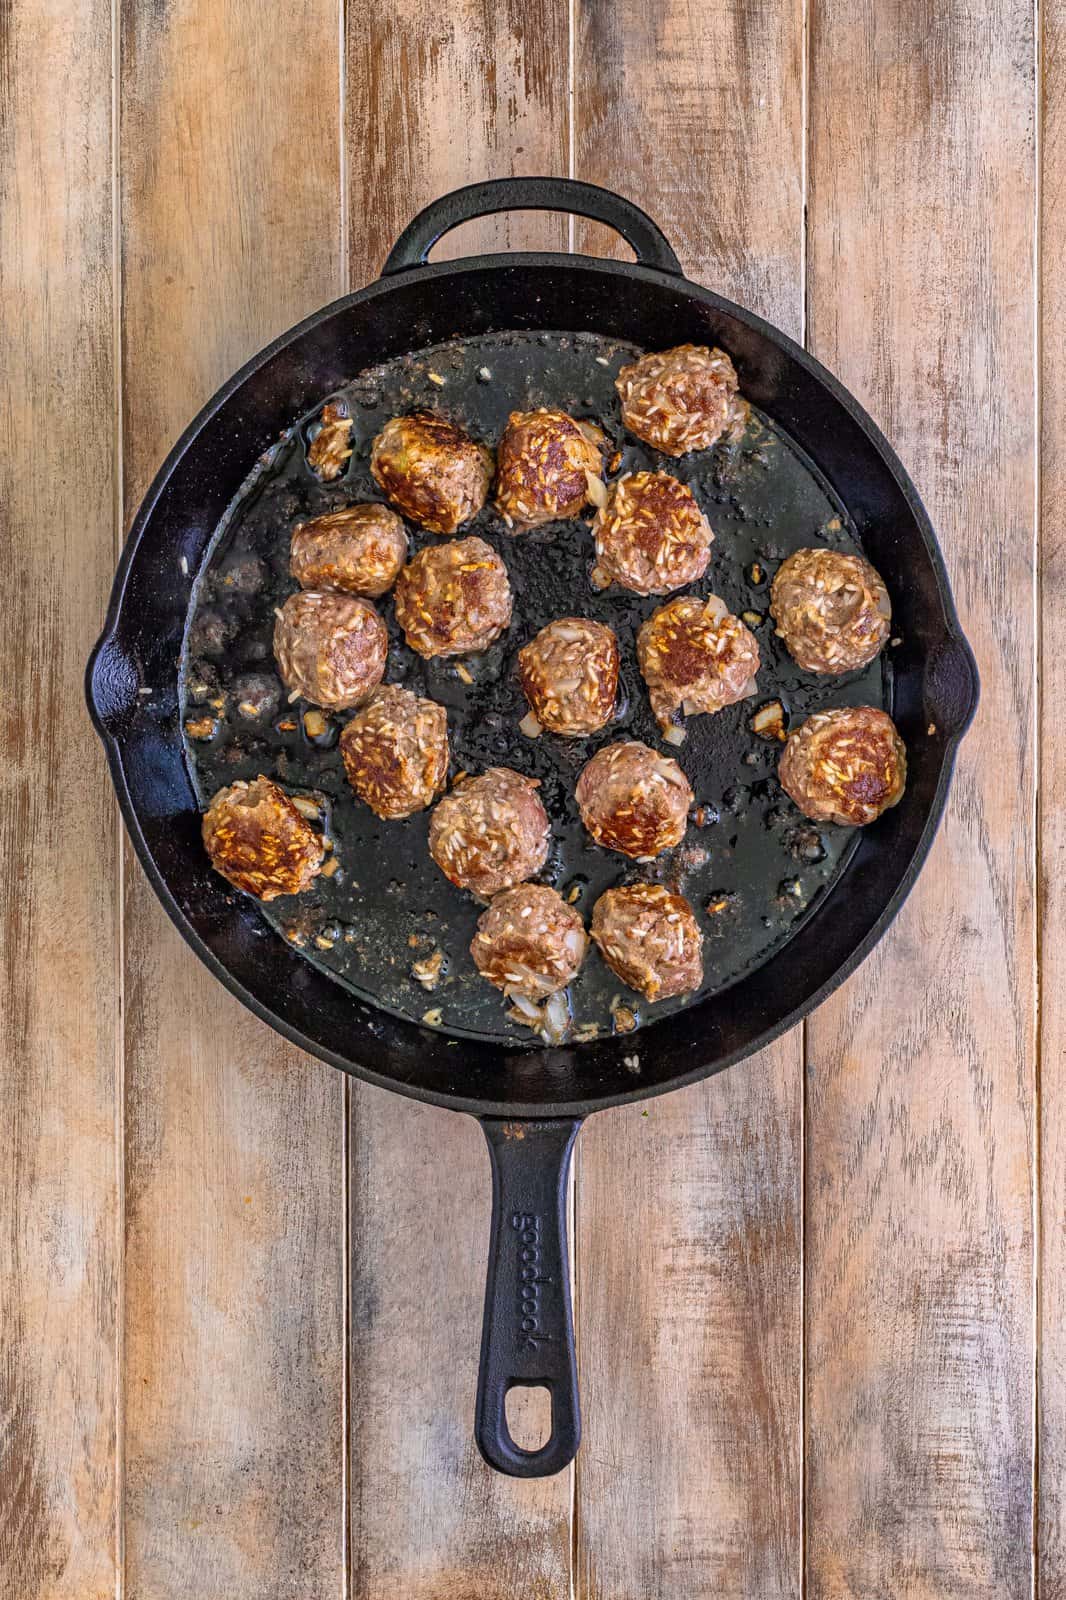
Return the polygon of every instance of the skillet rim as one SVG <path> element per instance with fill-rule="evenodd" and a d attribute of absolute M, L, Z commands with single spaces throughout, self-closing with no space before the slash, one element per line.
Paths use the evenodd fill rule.
<path fill-rule="evenodd" d="M 976 711 L 980 685 L 973 653 L 960 625 L 943 557 L 928 515 L 912 481 L 887 439 L 857 400 L 816 358 L 764 319 L 685 277 L 659 268 L 566 252 L 503 252 L 419 265 L 381 277 L 363 288 L 328 303 L 276 337 L 241 366 L 200 409 L 168 453 L 137 510 L 119 560 L 102 631 L 90 655 L 86 671 L 86 695 L 90 716 L 104 746 L 122 817 L 142 867 L 171 921 L 205 966 L 247 1008 L 292 1043 L 330 1065 L 375 1086 L 451 1110 L 518 1121 L 587 1117 L 591 1112 L 645 1100 L 692 1085 L 761 1050 L 813 1011 L 858 968 L 887 930 L 905 902 L 928 855 L 944 811 L 959 745 Z M 648 283 L 693 297 L 709 308 L 744 324 L 803 368 L 848 415 L 870 442 L 905 501 L 929 560 L 943 617 L 945 640 L 958 667 L 969 673 L 968 694 L 942 749 L 936 784 L 917 843 L 895 889 L 873 924 L 831 975 L 790 1011 L 739 1046 L 663 1081 L 639 1083 L 631 1090 L 572 1100 L 537 1103 L 487 1099 L 426 1088 L 352 1059 L 313 1039 L 253 995 L 212 951 L 186 917 L 161 872 L 146 841 L 126 778 L 121 735 L 107 725 L 96 694 L 97 672 L 116 633 L 141 542 L 173 474 L 205 428 L 244 385 L 287 348 L 328 320 L 409 282 L 421 284 L 480 270 L 532 271 L 562 267 Z M 624 1036 L 596 1043 L 616 1046 L 618 1054 L 634 1047 Z M 415 1023 L 391 1019 L 416 1033 L 422 1032 Z M 550 1061 L 557 1051 L 530 1052 Z"/>

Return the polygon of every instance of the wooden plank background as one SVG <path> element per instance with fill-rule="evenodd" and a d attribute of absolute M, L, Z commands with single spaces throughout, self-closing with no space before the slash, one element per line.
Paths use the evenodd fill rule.
<path fill-rule="evenodd" d="M 4 1120 L 0 1150 L 0 1598 L 15 1600 L 253 1600 L 775 1600 L 780 1597 L 1066 1596 L 1066 1153 L 1063 858 L 1066 437 L 1066 5 L 914 0 L 475 0 L 300 1 L 267 11 L 248 0 L 29 0 L 0 12 L 0 362 L 6 397 L 0 412 L 0 651 L 15 689 L 0 720 Z M 492 1476 L 470 1440 L 489 1179 L 474 1124 L 353 1084 L 286 1046 L 219 989 L 182 946 L 122 843 L 102 761 L 81 707 L 80 671 L 103 612 L 118 542 L 170 441 L 229 371 L 292 321 L 377 272 L 391 241 L 420 203 L 481 176 L 567 172 L 627 192 L 658 216 L 691 275 L 771 318 L 838 372 L 894 440 L 933 514 L 982 672 L 983 712 L 965 744 L 947 822 L 918 888 L 889 937 L 842 992 L 773 1050 L 707 1085 L 589 1124 L 575 1166 L 573 1255 L 587 1435 L 576 1469 L 542 1484 Z M 442 248 L 618 248 L 605 229 L 525 214 L 468 225 Z M 430 1293 L 436 1333 L 412 1310 Z"/>

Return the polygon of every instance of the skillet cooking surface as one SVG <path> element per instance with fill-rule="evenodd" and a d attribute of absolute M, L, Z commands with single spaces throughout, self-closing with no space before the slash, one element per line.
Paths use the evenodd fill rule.
<path fill-rule="evenodd" d="M 282 898 L 260 908 L 269 922 L 320 969 L 392 1014 L 437 1024 L 445 1033 L 524 1046 L 540 1041 L 507 1017 L 507 1002 L 476 973 L 468 949 L 482 905 L 449 884 L 427 855 L 428 812 L 402 822 L 382 822 L 356 800 L 345 779 L 336 737 L 351 713 L 333 714 L 328 734 L 313 743 L 303 731 L 303 701 L 290 708 L 273 668 L 274 607 L 296 588 L 288 573 L 289 532 L 296 522 L 354 501 L 382 498 L 368 471 L 370 441 L 388 417 L 422 406 L 438 410 L 495 446 L 510 410 L 553 405 L 599 422 L 623 457 L 615 472 L 663 468 L 691 486 L 716 533 L 708 572 L 685 593 L 717 593 L 735 614 L 751 610 L 768 619 L 755 629 L 762 657 L 757 698 L 713 716 L 692 717 L 681 749 L 664 746 L 636 665 L 635 632 L 666 597 L 640 598 L 616 587 L 598 594 L 588 582 L 593 550 L 587 519 L 561 522 L 515 538 L 489 505 L 463 532 L 487 536 L 508 566 L 516 603 L 511 628 L 485 655 L 464 658 L 474 685 L 465 685 L 451 660 L 423 661 L 403 644 L 389 595 L 377 603 L 391 634 L 386 681 L 401 682 L 448 707 L 453 775 L 505 764 L 538 778 L 552 825 L 552 850 L 540 880 L 556 886 L 588 920 L 597 896 L 613 884 L 643 878 L 664 881 L 691 899 L 705 933 L 705 983 L 696 996 L 648 1006 L 613 975 L 593 948 L 570 992 L 577 1038 L 613 1031 L 612 1003 L 622 1000 L 641 1024 L 661 1018 L 748 975 L 793 936 L 840 876 L 857 842 L 857 831 L 808 824 L 784 796 L 774 776 L 780 747 L 751 733 L 751 714 L 765 699 L 781 698 L 792 726 L 825 705 L 866 703 L 891 709 L 891 668 L 885 655 L 862 672 L 834 679 L 799 674 L 768 620 L 769 580 L 783 556 L 805 544 L 861 551 L 845 510 L 799 447 L 757 411 L 740 443 L 672 461 L 639 444 L 622 429 L 613 377 L 638 347 L 591 334 L 503 333 L 434 346 L 375 367 L 338 392 L 354 417 L 352 458 L 342 478 L 324 485 L 306 464 L 306 444 L 319 407 L 259 461 L 214 536 L 192 597 L 181 684 L 183 721 L 211 716 L 219 727 L 211 742 L 186 738 L 188 764 L 202 805 L 223 785 L 264 772 L 321 801 L 341 869 L 300 896 Z M 678 758 L 696 794 L 696 815 L 681 846 L 643 867 L 593 845 L 580 823 L 572 792 L 582 765 L 597 748 L 621 738 L 637 738 Z M 516 727 L 527 707 L 516 677 L 516 651 L 552 618 L 569 614 L 596 616 L 618 634 L 622 662 L 618 717 L 588 739 L 525 738 Z M 411 975 L 411 965 L 439 948 L 447 955 L 442 983 L 428 995 Z M 253 723 L 237 712 L 250 680 L 277 697 L 274 710 Z M 411 528 L 411 552 L 438 539 Z"/>

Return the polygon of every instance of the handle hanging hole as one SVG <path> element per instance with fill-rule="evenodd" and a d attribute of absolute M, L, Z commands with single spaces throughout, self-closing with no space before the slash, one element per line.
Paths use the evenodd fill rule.
<path fill-rule="evenodd" d="M 512 1440 L 518 1448 L 529 1451 L 541 1450 L 552 1436 L 553 1413 L 552 1394 L 544 1385 L 513 1384 L 506 1393 L 504 1405 L 506 1424 Z"/>

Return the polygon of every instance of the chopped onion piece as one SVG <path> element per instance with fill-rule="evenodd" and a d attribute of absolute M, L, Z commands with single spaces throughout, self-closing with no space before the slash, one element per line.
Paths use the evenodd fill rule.
<path fill-rule="evenodd" d="M 676 747 L 680 746 L 685 742 L 686 736 L 686 728 L 672 724 L 663 730 L 663 739 L 665 743 Z"/>
<path fill-rule="evenodd" d="M 538 738 L 543 731 L 542 726 L 532 711 L 529 711 L 520 721 L 518 726 L 521 733 L 527 737 L 533 739 Z"/>
<path fill-rule="evenodd" d="M 606 507 L 608 497 L 606 486 L 602 479 L 586 470 L 586 478 L 589 501 L 599 509 Z"/>

